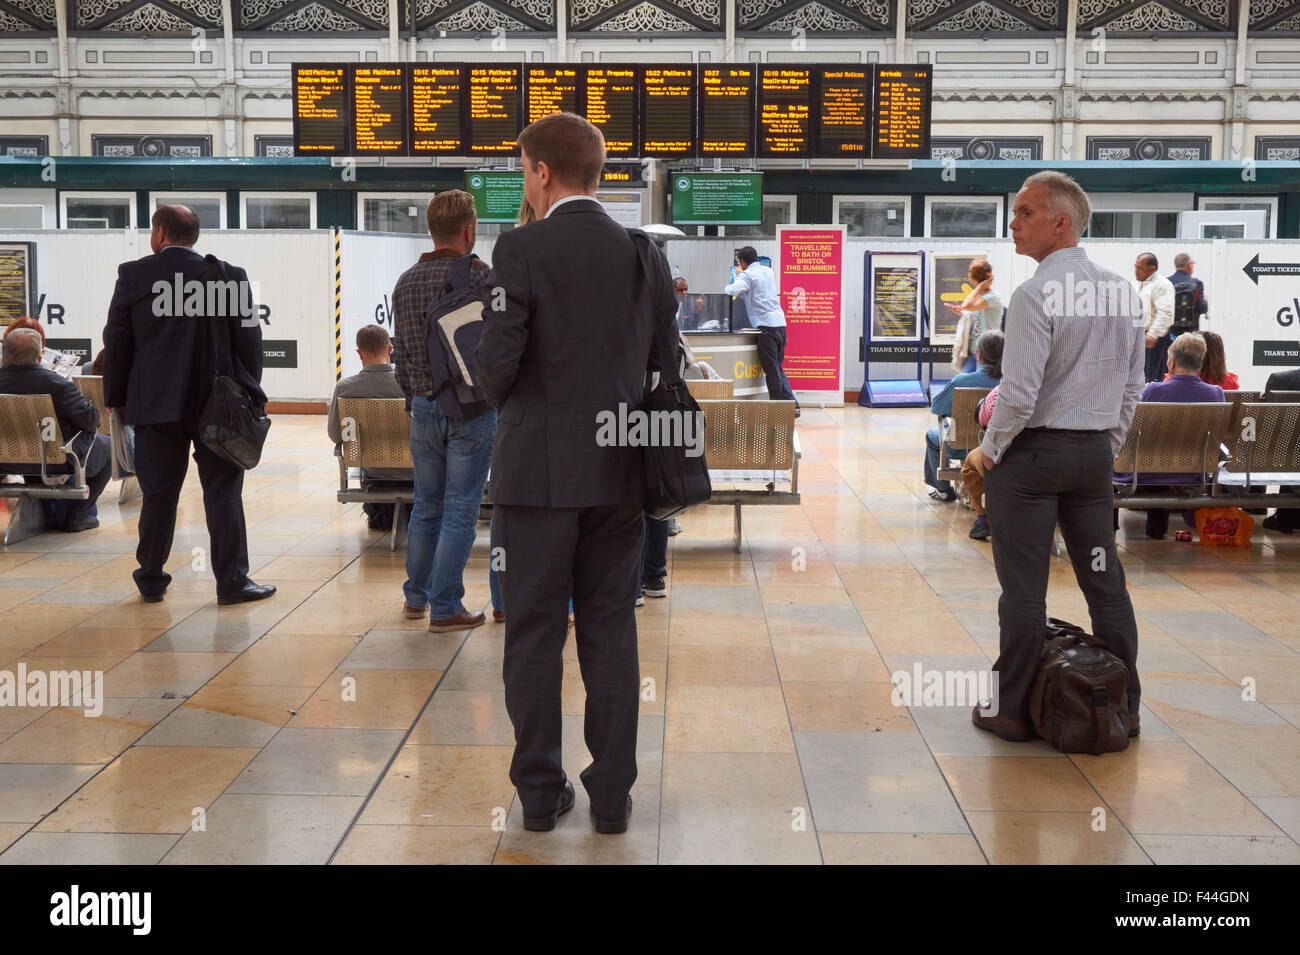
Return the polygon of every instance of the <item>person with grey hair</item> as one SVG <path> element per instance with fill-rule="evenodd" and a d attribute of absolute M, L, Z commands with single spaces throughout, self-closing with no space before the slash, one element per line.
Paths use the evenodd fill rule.
<path fill-rule="evenodd" d="M 96 502 L 111 477 L 111 446 L 109 436 L 97 434 L 100 413 L 70 380 L 41 365 L 43 346 L 39 333 L 26 328 L 14 328 L 6 335 L 0 365 L 0 395 L 50 395 L 60 432 L 60 445 L 72 441 L 72 453 L 85 463 L 88 499 L 76 503 L 64 518 L 62 529 L 71 532 L 88 530 L 100 526 L 96 514 Z M 40 465 L 7 465 L 8 470 L 30 477 L 41 474 Z M 71 462 L 66 466 L 48 469 L 60 474 L 71 469 Z"/>
<path fill-rule="evenodd" d="M 1174 260 L 1175 271 L 1167 278 L 1174 290 L 1174 318 L 1170 333 L 1173 339 L 1186 332 L 1198 330 L 1201 317 L 1207 313 L 1208 305 L 1202 281 L 1193 275 L 1195 263 L 1189 253 L 1182 252 L 1175 255 Z"/>
<path fill-rule="evenodd" d="M 982 443 L 966 459 L 983 474 L 989 523 L 1003 530 L 992 537 L 995 568 L 1003 592 L 999 601 L 1000 653 L 994 665 L 998 702 L 983 701 L 971 712 L 974 725 L 1011 741 L 1031 740 L 1035 734 L 1029 718 L 1029 693 L 1036 677 L 1046 634 L 1046 596 L 1055 527 L 1061 527 L 1077 581 L 1089 605 L 1092 630 L 1129 669 L 1130 736 L 1138 735 L 1140 688 L 1136 663 L 1139 633 L 1112 531 L 1112 464 L 1128 432 L 1142 386 L 1145 348 L 1141 308 L 1129 282 L 1094 263 L 1077 244 L 1091 214 L 1087 196 L 1072 178 L 1051 170 L 1029 177 L 1015 199 L 1010 227 L 1016 251 L 1040 263 L 1034 275 L 1014 291 L 1004 321 L 1006 339 L 998 397 Z"/>

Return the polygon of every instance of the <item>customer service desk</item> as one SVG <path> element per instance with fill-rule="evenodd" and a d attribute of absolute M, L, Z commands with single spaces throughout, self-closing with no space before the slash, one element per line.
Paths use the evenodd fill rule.
<path fill-rule="evenodd" d="M 757 350 L 758 332 L 685 331 L 681 333 L 698 361 L 706 361 L 722 378 L 734 380 L 734 396 L 738 398 L 767 397 L 768 393 Z M 701 377 L 689 372 L 687 377 Z"/>

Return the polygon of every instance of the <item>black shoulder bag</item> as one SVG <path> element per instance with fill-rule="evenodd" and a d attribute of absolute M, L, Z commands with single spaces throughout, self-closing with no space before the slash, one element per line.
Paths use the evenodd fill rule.
<path fill-rule="evenodd" d="M 697 436 L 700 453 L 696 456 L 688 455 L 687 443 L 649 446 L 644 448 L 645 488 L 645 513 L 655 520 L 667 520 L 691 506 L 707 502 L 712 494 L 707 462 L 703 450 L 703 412 L 680 377 L 676 350 L 665 324 L 660 319 L 662 311 L 656 284 L 655 256 L 649 237 L 639 230 L 630 229 L 642 268 L 646 297 L 651 303 L 654 332 L 652 347 L 660 369 L 660 379 L 644 407 L 652 422 L 659 420 L 662 411 L 683 419 L 681 429 L 651 427 L 651 432 L 689 434 Z"/>
<path fill-rule="evenodd" d="M 208 337 L 215 376 L 198 422 L 200 440 L 218 457 L 245 471 L 257 466 L 271 422 L 265 413 L 265 406 L 257 404 L 235 377 L 233 350 L 226 317 L 209 317 L 204 319 L 210 330 Z M 223 281 L 229 281 L 225 264 L 210 254 L 205 257 L 209 266 L 209 276 L 214 270 Z"/>

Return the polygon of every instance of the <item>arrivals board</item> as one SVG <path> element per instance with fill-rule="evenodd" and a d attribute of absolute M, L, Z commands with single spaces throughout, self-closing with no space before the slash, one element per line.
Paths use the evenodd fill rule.
<path fill-rule="evenodd" d="M 761 68 L 758 80 L 758 128 L 757 155 L 761 158 L 808 158 L 812 155 L 813 74 L 811 69 L 788 66 L 770 66 Z"/>
<path fill-rule="evenodd" d="M 516 140 L 521 130 L 522 95 L 521 66 L 471 65 L 467 67 L 468 117 L 466 150 L 471 155 L 484 154 L 518 155 Z"/>
<path fill-rule="evenodd" d="M 877 70 L 874 97 L 875 102 L 872 155 L 876 158 L 909 158 L 928 154 L 930 149 L 931 73 L 929 67 L 881 65 Z"/>
<path fill-rule="evenodd" d="M 453 64 L 416 64 L 409 67 L 408 84 L 411 155 L 459 155 L 465 152 L 462 118 L 464 75 L 463 67 Z"/>
<path fill-rule="evenodd" d="M 639 154 L 638 121 L 638 95 L 640 82 L 637 68 L 629 66 L 601 66 L 586 66 L 583 70 L 583 100 L 586 118 L 599 128 L 605 139 L 607 157 L 635 156 Z"/>
<path fill-rule="evenodd" d="M 378 154 L 405 155 L 407 150 L 405 66 L 401 64 L 366 64 L 353 67 L 351 79 L 351 100 L 353 115 L 351 142 L 351 155 L 373 155 Z"/>
<path fill-rule="evenodd" d="M 295 64 L 293 71 L 293 102 L 295 155 L 323 156 L 330 155 L 346 155 L 350 147 L 349 137 L 351 109 L 348 99 L 347 68 L 342 65 Z"/>
<path fill-rule="evenodd" d="M 642 135 L 641 154 L 648 157 L 663 158 L 681 158 L 695 154 L 695 122 L 696 78 L 695 67 L 690 65 L 655 65 L 642 68 L 642 85 L 641 122 Z"/>
<path fill-rule="evenodd" d="M 755 147 L 754 134 L 755 66 L 717 66 L 700 68 L 698 153 L 699 157 L 741 156 L 746 157 L 753 156 Z"/>
<path fill-rule="evenodd" d="M 813 68 L 818 87 L 817 135 L 814 156 L 818 158 L 871 158 L 871 120 L 874 67 L 867 64 L 845 66 L 820 66 Z"/>
<path fill-rule="evenodd" d="M 526 119 L 524 125 L 528 125 L 544 116 L 561 112 L 577 113 L 579 109 L 578 97 L 579 89 L 579 66 L 562 64 L 551 66 L 528 66 L 527 71 L 526 100 Z"/>

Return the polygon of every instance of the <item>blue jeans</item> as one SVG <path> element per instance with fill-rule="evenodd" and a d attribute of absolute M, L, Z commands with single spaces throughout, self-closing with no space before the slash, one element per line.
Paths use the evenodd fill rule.
<path fill-rule="evenodd" d="M 485 485 L 498 414 L 493 410 L 467 423 L 448 419 L 437 404 L 422 396 L 412 400 L 411 425 L 411 451 L 414 464 L 414 502 L 408 528 L 406 569 L 408 578 L 403 588 L 407 605 L 417 609 L 429 606 L 432 619 L 445 619 L 461 613 L 464 593 L 463 572 L 475 540 L 475 528 Z"/>
<path fill-rule="evenodd" d="M 952 490 L 952 482 L 938 479 L 937 472 L 940 466 L 941 436 L 938 428 L 927 429 L 926 437 L 926 450 L 924 466 L 924 479 L 926 484 L 941 492 L 946 492 Z M 958 458 L 964 458 L 966 450 L 950 449 L 953 457 Z"/>

